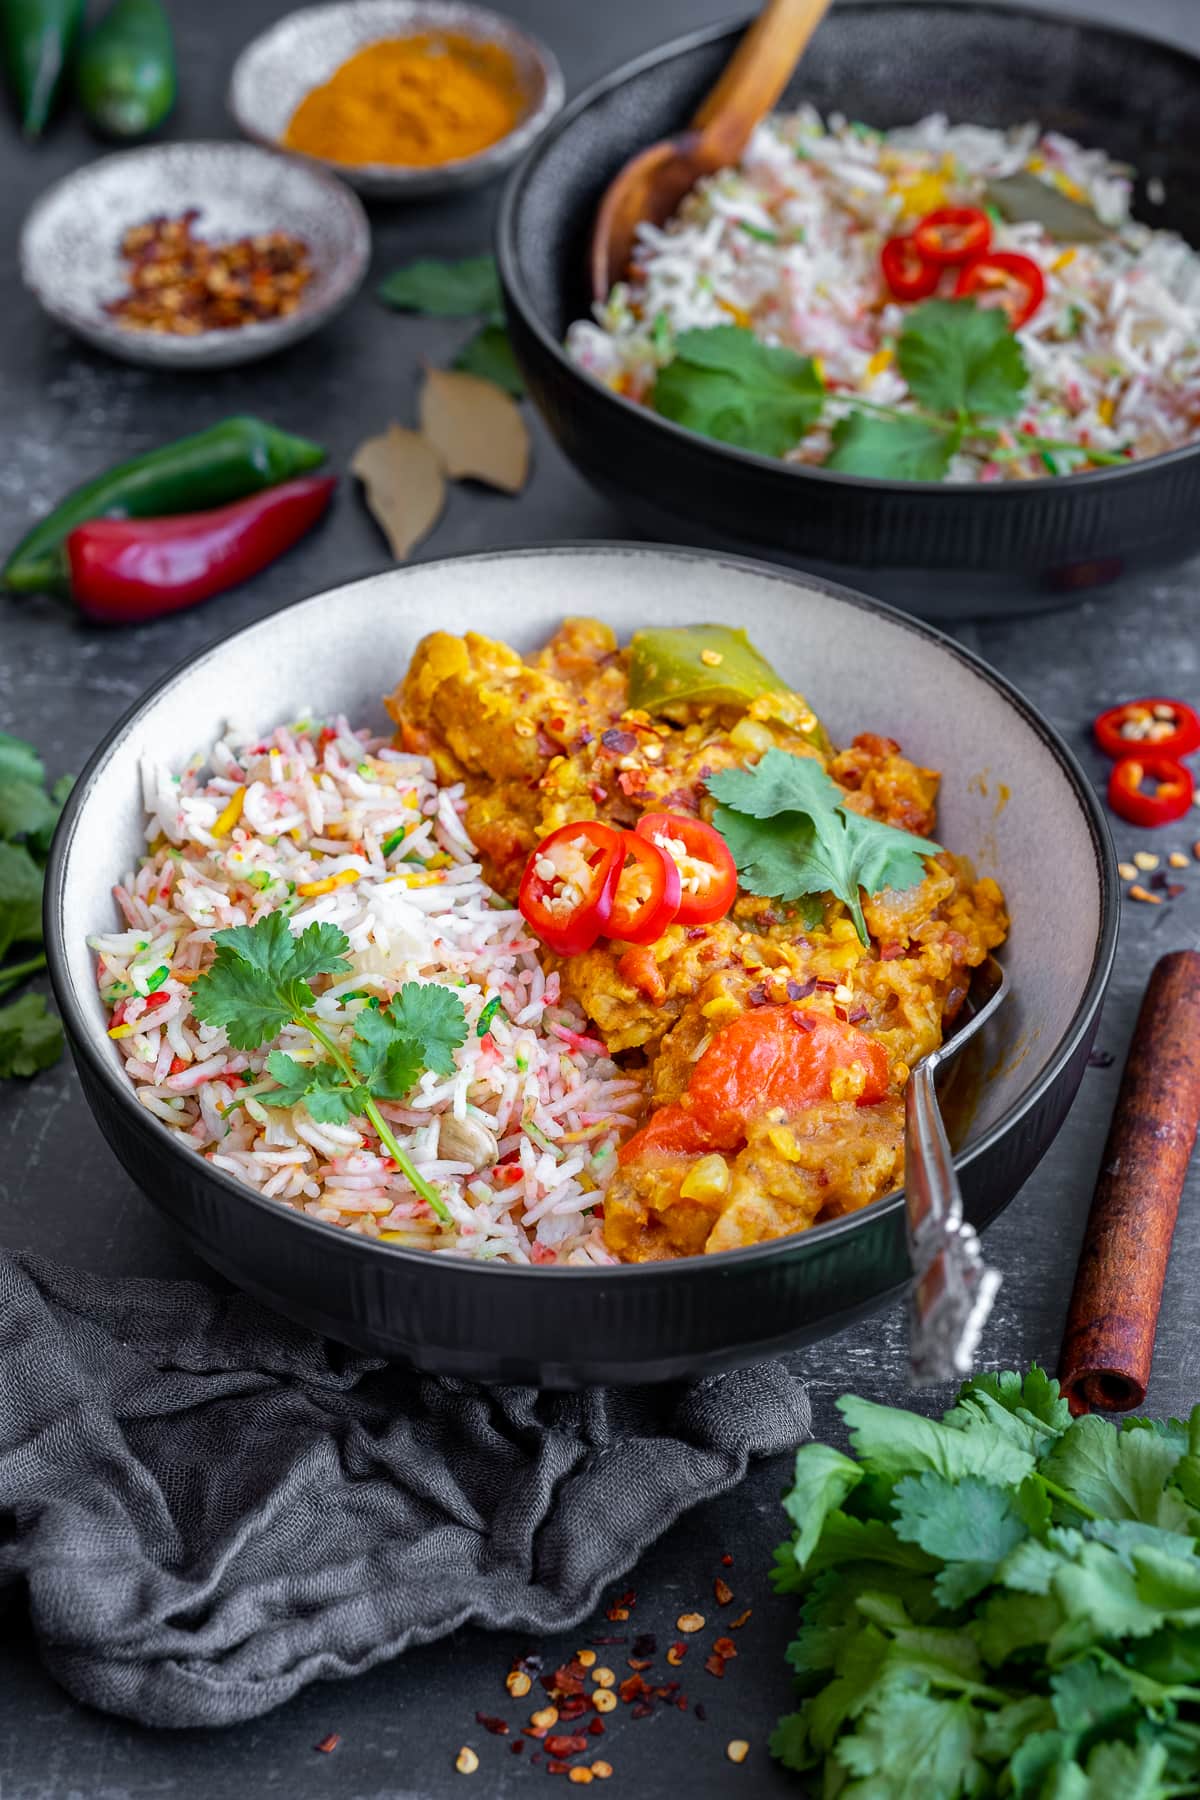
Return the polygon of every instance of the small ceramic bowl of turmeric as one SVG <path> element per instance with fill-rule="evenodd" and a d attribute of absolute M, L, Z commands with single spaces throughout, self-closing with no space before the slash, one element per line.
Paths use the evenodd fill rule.
<path fill-rule="evenodd" d="M 318 161 L 363 193 L 380 198 L 415 198 L 478 185 L 502 173 L 522 155 L 562 106 L 565 84 L 553 52 L 503 15 L 464 0 L 337 0 L 289 13 L 247 46 L 234 66 L 227 100 L 242 133 L 261 143 Z"/>

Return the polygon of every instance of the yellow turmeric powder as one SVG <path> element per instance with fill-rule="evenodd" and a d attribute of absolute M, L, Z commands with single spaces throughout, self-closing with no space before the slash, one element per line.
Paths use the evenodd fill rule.
<path fill-rule="evenodd" d="M 345 62 L 326 83 L 310 92 L 295 111 L 283 139 L 286 146 L 301 152 L 350 165 L 375 164 L 432 166 L 471 156 L 507 135 L 522 116 L 524 101 L 512 56 L 499 45 L 455 33 L 424 33 L 372 43 Z"/>

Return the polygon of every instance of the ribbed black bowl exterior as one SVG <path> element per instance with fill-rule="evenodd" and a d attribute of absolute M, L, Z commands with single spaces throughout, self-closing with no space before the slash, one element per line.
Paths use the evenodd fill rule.
<path fill-rule="evenodd" d="M 83 1090 L 105 1137 L 132 1178 L 206 1262 L 265 1304 L 319 1333 L 429 1371 L 487 1382 L 527 1382 L 550 1388 L 656 1381 L 692 1376 L 751 1361 L 829 1335 L 881 1305 L 896 1288 L 907 1266 L 902 1196 L 895 1196 L 847 1219 L 796 1238 L 713 1259 L 702 1257 L 614 1270 L 519 1269 L 401 1252 L 319 1226 L 276 1203 L 227 1191 L 200 1158 L 180 1149 L 115 1088 L 66 1016 Z M 1107 976 L 1107 962 L 1077 1023 L 1066 1059 L 1005 1132 L 958 1165 L 968 1216 L 981 1228 L 1013 1198 L 1048 1148 L 1067 1113 L 1086 1067 Z"/>
<path fill-rule="evenodd" d="M 616 395 L 572 365 L 561 346 L 569 322 L 587 314 L 586 244 L 597 200 L 611 177 L 634 150 L 680 127 L 729 55 L 741 24 L 681 38 L 604 79 L 569 107 L 509 180 L 498 223 L 497 248 L 511 336 L 532 397 L 564 451 L 585 476 L 655 535 L 773 553 L 812 567 L 850 571 L 878 589 L 878 571 L 903 571 L 911 607 L 950 616 L 1055 603 L 1137 566 L 1180 557 L 1200 547 L 1200 445 L 1119 467 L 1063 478 L 983 485 L 877 481 L 792 466 L 705 440 Z M 786 97 L 880 125 L 908 122 L 934 111 L 985 125 L 1009 125 L 1032 118 L 1129 161 L 1138 170 L 1137 215 L 1200 243 L 1200 62 L 1165 45 L 1083 22 L 961 0 L 867 1 L 834 7 L 809 48 Z M 1146 183 L 1163 183 L 1162 204 L 1147 199 Z M 922 584 L 941 597 L 922 607 Z"/>

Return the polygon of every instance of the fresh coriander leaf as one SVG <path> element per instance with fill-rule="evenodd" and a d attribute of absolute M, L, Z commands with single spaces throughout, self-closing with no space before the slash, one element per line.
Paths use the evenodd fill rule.
<path fill-rule="evenodd" d="M 42 891 L 42 874 L 24 846 L 0 842 L 0 957 L 15 943 L 40 943 L 42 939 L 41 905 Z"/>
<path fill-rule="evenodd" d="M 786 1767 L 798 1772 L 804 1772 L 819 1766 L 823 1755 L 813 1747 L 809 1734 L 807 1718 L 802 1710 L 781 1718 L 769 1740 L 769 1752 Z"/>
<path fill-rule="evenodd" d="M 1129 1646 L 1125 1652 L 1126 1660 L 1142 1674 L 1165 1686 L 1200 1685 L 1200 1624 L 1169 1627 Z"/>
<path fill-rule="evenodd" d="M 465 317 L 480 315 L 492 322 L 503 322 L 503 304 L 495 260 L 490 254 L 456 260 L 423 258 L 403 266 L 385 278 L 377 288 L 378 297 L 393 308 L 439 317 Z"/>
<path fill-rule="evenodd" d="M 453 991 L 436 983 L 407 982 L 385 1010 L 400 1030 L 420 1044 L 426 1069 L 445 1077 L 453 1075 L 455 1070 L 454 1052 L 465 1043 L 468 1029 L 465 1012 L 460 999 Z"/>
<path fill-rule="evenodd" d="M 810 1737 L 815 1748 L 826 1753 L 832 1749 L 838 1732 L 846 1722 L 856 1719 L 869 1702 L 887 1659 L 889 1642 L 881 1632 L 869 1626 L 846 1634 L 839 1646 L 833 1679 L 809 1700 L 805 1709 Z"/>
<path fill-rule="evenodd" d="M 1052 1727 L 1054 1715 L 1049 1703 L 1043 1696 L 1034 1694 L 1012 1701 L 985 1718 L 980 1749 L 985 1760 L 991 1762 L 1008 1761 L 1032 1734 Z"/>
<path fill-rule="evenodd" d="M 1063 1623 L 1064 1615 L 1061 1604 L 1052 1595 L 993 1593 L 986 1598 L 971 1627 L 984 1659 L 991 1667 L 999 1667 L 1019 1652 L 1029 1649 L 1041 1650 Z"/>
<path fill-rule="evenodd" d="M 980 1419 L 1009 1434 L 1015 1442 L 1038 1457 L 1072 1425 L 1070 1410 L 1056 1382 L 1035 1364 L 1024 1379 L 1014 1372 L 985 1373 L 971 1379 L 961 1389 L 955 1407 L 944 1417 L 947 1424 L 968 1430 Z"/>
<path fill-rule="evenodd" d="M 1010 1771 L 1017 1800 L 1053 1800 L 1090 1800 L 1084 1773 L 1073 1760 L 1071 1739 L 1059 1730 L 1048 1729 L 1029 1736 L 1013 1755 Z"/>
<path fill-rule="evenodd" d="M 971 1474 L 999 1484 L 1016 1484 L 1033 1471 L 1033 1459 L 992 1428 L 980 1427 L 969 1435 L 905 1410 L 878 1405 L 855 1396 L 844 1396 L 836 1403 L 848 1426 L 856 1454 L 874 1471 L 893 1480 L 928 1470 L 954 1480 Z"/>
<path fill-rule="evenodd" d="M 863 1478 L 864 1470 L 860 1465 L 830 1447 L 816 1443 L 802 1445 L 796 1456 L 793 1486 L 784 1499 L 784 1509 L 799 1529 L 792 1547 L 797 1564 L 804 1565 L 814 1549 L 829 1514 L 840 1508 L 845 1498 Z"/>
<path fill-rule="evenodd" d="M 1167 1556 L 1195 1561 L 1196 1541 L 1194 1537 L 1136 1521 L 1103 1519 L 1086 1523 L 1082 1529 L 1085 1537 L 1102 1543 L 1115 1550 L 1129 1567 L 1133 1567 L 1134 1552 L 1149 1549 L 1155 1550 Z"/>
<path fill-rule="evenodd" d="M 1167 1767 L 1167 1751 L 1161 1744 L 1144 1741 L 1134 1746 L 1118 1741 L 1097 1744 L 1089 1756 L 1086 1770 L 1089 1796 L 1120 1796 L 1120 1800 L 1162 1800 L 1162 1783 Z"/>
<path fill-rule="evenodd" d="M 1019 411 L 1029 374 L 1021 348 L 1001 309 L 980 307 L 975 301 L 933 299 L 911 309 L 897 343 L 897 363 L 915 401 L 930 410 L 955 416 L 1007 418 Z"/>
<path fill-rule="evenodd" d="M 452 367 L 473 374 L 498 386 L 517 399 L 523 398 L 526 390 L 506 328 L 503 324 L 490 323 L 486 325 L 462 347 L 454 359 Z"/>
<path fill-rule="evenodd" d="M 0 785 L 17 781 L 40 788 L 45 784 L 45 770 L 41 758 L 33 746 L 7 733 L 0 732 Z"/>
<path fill-rule="evenodd" d="M 40 787 L 21 779 L 0 781 L 0 839 L 11 840 L 24 837 L 37 841 L 37 846 L 47 845 L 57 820 L 60 809 Z"/>
<path fill-rule="evenodd" d="M 367 1087 L 331 1084 L 327 1087 L 320 1087 L 311 1091 L 304 1102 L 313 1122 L 320 1124 L 345 1124 L 362 1115 L 371 1096 Z"/>
<path fill-rule="evenodd" d="M 1185 1504 L 1177 1494 L 1163 1491 L 1181 1457 L 1178 1449 L 1166 1438 L 1142 1430 L 1120 1431 L 1105 1419 L 1092 1413 L 1076 1420 L 1040 1464 L 1040 1473 L 1104 1518 L 1138 1520 L 1170 1528 L 1186 1520 Z"/>
<path fill-rule="evenodd" d="M 1106 1725 L 1131 1710 L 1135 1703 L 1132 1686 L 1115 1667 L 1101 1668 L 1092 1658 L 1084 1658 L 1067 1665 L 1050 1676 L 1054 1713 L 1059 1727 L 1065 1732 L 1081 1736 L 1096 1727 Z"/>
<path fill-rule="evenodd" d="M 772 1588 L 776 1593 L 800 1592 L 808 1585 L 806 1577 L 796 1561 L 793 1540 L 789 1539 L 775 1547 L 769 1577 Z"/>
<path fill-rule="evenodd" d="M 1118 1638 L 1148 1636 L 1165 1624 L 1166 1608 L 1142 1597 L 1140 1575 L 1133 1574 L 1114 1553 L 1098 1543 L 1085 1543 L 1073 1559 L 1062 1558 L 1053 1576 L 1053 1590 L 1067 1614 L 1064 1624 L 1050 1641 L 1047 1652 L 1048 1659 L 1058 1663 L 1073 1654 Z"/>
<path fill-rule="evenodd" d="M 879 1520 L 861 1520 L 841 1511 L 834 1511 L 827 1516 L 818 1542 L 805 1565 L 810 1574 L 844 1563 L 883 1564 L 921 1572 L 932 1571 L 937 1565 L 919 1547 L 902 1543 L 889 1523 Z"/>
<path fill-rule="evenodd" d="M 659 371 L 650 402 L 660 415 L 695 432 L 766 456 L 781 457 L 798 442 L 819 417 L 825 391 L 812 359 L 784 348 L 765 345 L 747 328 L 731 325 L 679 333 L 674 359 Z"/>
<path fill-rule="evenodd" d="M 945 1562 L 985 1560 L 998 1564 L 1028 1533 L 1015 1511 L 1008 1491 L 971 1475 L 954 1482 L 928 1471 L 918 1477 L 905 1477 L 895 1488 L 896 1536 L 915 1543 Z"/>
<path fill-rule="evenodd" d="M 375 1011 L 365 1008 L 356 1021 L 355 1034 L 350 1047 L 351 1060 L 369 1090 L 378 1098 L 400 1100 L 407 1097 L 427 1065 L 419 1041 L 399 1028 L 390 1016 L 390 1009 Z"/>
<path fill-rule="evenodd" d="M 942 481 L 962 434 L 957 428 L 947 429 L 914 416 L 888 418 L 857 411 L 838 421 L 832 433 L 833 448 L 822 466 L 845 473 L 888 480 Z"/>
<path fill-rule="evenodd" d="M 719 804 L 713 822 L 729 844 L 744 887 L 753 892 L 789 900 L 808 894 L 830 892 L 848 907 L 862 943 L 869 942 L 859 891 L 872 895 L 889 888 L 907 890 L 925 879 L 924 857 L 936 854 L 940 846 L 845 808 L 842 791 L 815 758 L 798 756 L 772 748 L 754 766 L 721 770 L 707 785 Z M 768 829 L 745 826 L 745 818 L 769 822 Z M 790 831 L 779 821 L 790 821 Z M 732 814 L 743 815 L 735 824 Z"/>
<path fill-rule="evenodd" d="M 215 961 L 193 986 L 193 1010 L 201 1021 L 225 1029 L 232 1046 L 250 1051 L 277 1035 L 285 1025 L 301 1016 L 314 1001 L 310 980 L 324 974 L 340 974 L 349 970 L 349 941 L 339 929 L 329 924 L 313 924 L 295 938 L 283 913 L 269 913 L 252 926 L 231 927 L 214 935 Z"/>
<path fill-rule="evenodd" d="M 58 1016 L 48 1011 L 44 997 L 39 994 L 27 994 L 0 1009 L 0 1078 L 28 1078 L 53 1065 L 62 1056 L 63 1032 Z"/>
<path fill-rule="evenodd" d="M 262 1096 L 264 1104 L 271 1106 L 290 1107 L 302 1102 L 307 1103 L 315 1092 L 345 1086 L 344 1078 L 334 1064 L 325 1060 L 309 1063 L 301 1063 L 283 1052 L 273 1051 L 266 1058 L 267 1071 L 278 1084 L 278 1089 L 266 1093 Z"/>
<path fill-rule="evenodd" d="M 938 1796 L 940 1800 L 979 1791 L 986 1774 L 977 1757 L 982 1721 L 978 1712 L 964 1699 L 947 1700 L 897 1687 L 882 1693 L 875 1704 L 863 1715 L 853 1736 L 840 1738 L 835 1750 L 836 1760 L 860 1781 L 874 1777 L 878 1786 L 861 1790 L 864 1795 Z"/>

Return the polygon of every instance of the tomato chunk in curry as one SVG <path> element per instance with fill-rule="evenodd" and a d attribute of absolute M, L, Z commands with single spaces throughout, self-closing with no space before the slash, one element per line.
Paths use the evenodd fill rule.
<path fill-rule="evenodd" d="M 816 927 L 794 905 L 741 893 L 729 915 L 709 925 L 670 925 L 658 942 L 638 948 L 603 938 L 578 956 L 548 959 L 620 1061 L 645 1075 L 647 1117 L 624 1146 L 604 1203 L 605 1244 L 624 1262 L 725 1250 L 784 1236 L 859 1209 L 899 1185 L 903 1175 L 903 1093 L 911 1065 L 938 1045 L 966 995 L 971 970 L 1007 935 L 1004 899 L 997 885 L 945 851 L 929 861 L 919 886 L 862 898 L 870 942 L 864 946 L 844 905 L 828 896 Z M 466 822 L 492 886 L 512 899 L 532 849 L 557 826 L 592 818 L 631 828 L 644 812 L 714 813 L 706 783 L 721 769 L 755 763 L 770 747 L 820 759 L 851 809 L 927 838 L 934 833 L 938 775 L 907 760 L 893 740 L 865 731 L 842 751 L 822 750 L 806 700 L 791 692 L 762 693 L 745 706 L 678 704 L 665 719 L 629 707 L 628 660 L 607 625 L 574 617 L 527 660 L 502 643 L 472 633 L 427 635 L 389 703 L 403 747 L 431 756 L 441 780 L 466 786 Z"/>

